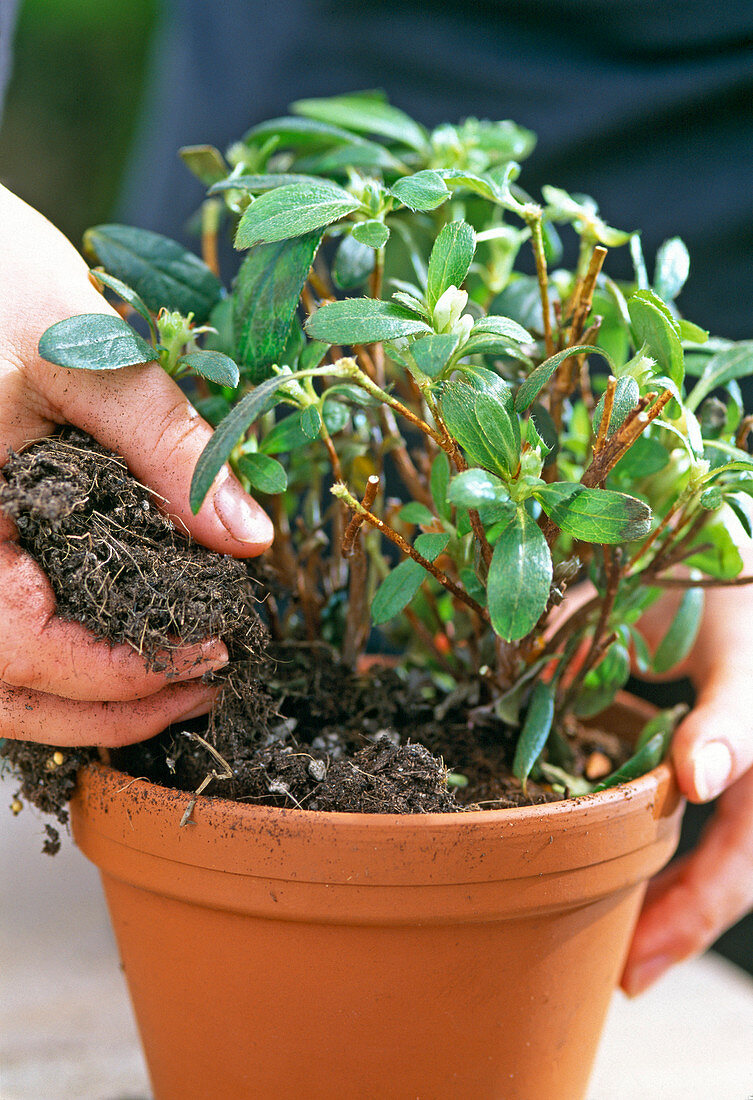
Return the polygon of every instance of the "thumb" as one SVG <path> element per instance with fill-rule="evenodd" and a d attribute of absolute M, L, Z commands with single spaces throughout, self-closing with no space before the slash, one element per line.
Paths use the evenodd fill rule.
<path fill-rule="evenodd" d="M 748 669 L 737 668 L 726 662 L 711 672 L 702 684 L 696 705 L 675 734 L 672 747 L 672 757 L 681 791 L 693 802 L 707 802 L 714 798 L 753 766 L 753 678 Z"/>
<path fill-rule="evenodd" d="M 209 425 L 202 419 L 173 380 L 156 363 L 109 372 L 74 372 L 54 367 L 50 383 L 58 395 L 58 406 L 65 420 L 79 426 L 108 447 L 122 455 L 135 476 L 164 499 L 163 509 L 199 542 L 219 552 L 239 557 L 257 556 L 272 544 L 273 528 L 267 515 L 223 466 L 196 516 L 189 506 L 190 482 L 197 461 L 213 433 Z"/>

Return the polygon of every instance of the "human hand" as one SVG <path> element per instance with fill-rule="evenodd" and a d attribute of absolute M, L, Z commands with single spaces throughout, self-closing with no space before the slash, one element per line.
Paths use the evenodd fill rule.
<path fill-rule="evenodd" d="M 196 462 L 212 431 L 157 363 L 114 371 L 74 372 L 42 361 L 36 348 L 41 334 L 53 323 L 79 313 L 114 312 L 89 281 L 87 266 L 73 247 L 45 218 L 0 186 L 0 268 L 4 278 L 0 298 L 0 470 L 11 451 L 69 422 L 85 430 L 106 446 L 124 456 L 135 476 L 164 499 L 163 509 L 204 546 L 239 558 L 259 555 L 272 542 L 272 526 L 266 515 L 224 468 L 195 517 L 188 503 L 190 479 Z M 14 525 L 0 514 L 0 736 L 64 745 L 118 745 L 151 737 L 170 723 L 204 713 L 210 709 L 216 690 L 198 682 L 202 674 L 228 662 L 225 645 L 218 639 L 172 651 L 169 674 L 146 671 L 143 660 L 127 645 L 110 646 L 77 625 L 56 618 L 54 596 L 42 571 L 17 545 Z"/>
<path fill-rule="evenodd" d="M 698 692 L 696 706 L 673 736 L 672 758 L 681 792 L 692 802 L 704 803 L 718 797 L 713 816 L 695 850 L 669 866 L 650 883 L 622 977 L 622 987 L 631 997 L 645 990 L 674 963 L 702 951 L 753 907 L 753 641 L 750 625 L 753 620 L 753 586 L 709 590 L 699 636 L 688 659 L 671 674 L 690 676 Z M 660 639 L 673 612 L 656 605 L 640 624 L 651 645 Z M 744 573 L 753 572 L 753 549 L 746 550 Z"/>

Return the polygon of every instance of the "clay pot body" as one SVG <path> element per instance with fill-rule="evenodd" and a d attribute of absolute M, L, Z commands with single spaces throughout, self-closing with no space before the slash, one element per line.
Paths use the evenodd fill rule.
<path fill-rule="evenodd" d="M 199 799 L 190 825 L 178 826 L 190 796 L 162 789 L 96 764 L 84 771 L 71 814 L 76 842 L 100 868 L 157 1100 L 185 1100 L 206 1095 L 225 1100 L 399 1100 L 576 1100 L 583 1097 L 611 994 L 616 986 L 648 878 L 668 861 L 677 844 L 682 804 L 667 764 L 624 787 L 586 798 L 517 810 L 400 816 L 321 813 L 250 806 L 212 798 Z"/>

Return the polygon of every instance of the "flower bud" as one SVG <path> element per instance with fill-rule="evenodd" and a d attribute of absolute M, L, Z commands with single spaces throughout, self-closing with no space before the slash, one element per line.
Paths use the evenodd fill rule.
<path fill-rule="evenodd" d="M 436 330 L 441 333 L 451 332 L 459 319 L 468 299 L 468 294 L 452 285 L 439 298 L 433 310 L 433 319 Z"/>

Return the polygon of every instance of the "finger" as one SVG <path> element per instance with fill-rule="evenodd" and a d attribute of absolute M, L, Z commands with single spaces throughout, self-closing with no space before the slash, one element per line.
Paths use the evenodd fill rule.
<path fill-rule="evenodd" d="M 219 689 L 192 683 L 168 687 L 150 697 L 130 702 L 78 702 L 39 692 L 11 688 L 0 684 L 0 737 L 33 741 L 62 746 L 97 746 L 115 747 L 142 741 L 157 735 L 169 725 L 195 717 L 210 710 Z"/>
<path fill-rule="evenodd" d="M 753 769 L 729 788 L 719 800 L 715 814 L 695 852 L 672 865 L 651 884 L 635 933 L 622 979 L 622 987 L 631 996 L 637 995 L 651 984 L 671 965 L 705 949 L 753 906 Z"/>
<path fill-rule="evenodd" d="M 15 544 L 0 544 L 0 623 L 4 624 L 0 638 L 0 680 L 10 686 L 23 687 L 80 700 L 130 700 L 154 694 L 169 683 L 199 677 L 226 664 L 229 658 L 224 643 L 214 640 L 176 649 L 155 658 L 158 667 L 164 663 L 164 671 L 148 671 L 144 659 L 128 645 L 112 645 L 96 638 L 80 624 L 64 621 L 55 615 L 55 597 L 40 567 Z"/>
<path fill-rule="evenodd" d="M 45 287 L 44 307 L 25 311 L 22 324 L 12 330 L 14 355 L 39 393 L 30 410 L 28 393 L 11 394 L 10 407 L 26 411 L 26 427 L 3 425 L 2 441 L 16 447 L 38 433 L 28 433 L 28 425 L 37 422 L 43 435 L 50 422 L 75 424 L 124 457 L 135 476 L 167 501 L 166 510 L 178 519 L 198 541 L 218 551 L 245 558 L 262 552 L 272 543 L 272 526 L 266 514 L 224 467 L 216 479 L 198 515 L 194 516 L 189 505 L 189 487 L 194 466 L 213 433 L 179 388 L 156 362 L 115 371 L 74 371 L 53 366 L 38 356 L 38 341 L 46 327 L 73 314 L 90 312 L 115 313 L 89 282 L 87 267 L 61 234 L 45 226 L 45 256 L 39 260 L 39 285 Z M 9 195 L 16 232 L 39 233 L 39 215 Z M 48 270 L 66 271 L 67 278 L 50 283 Z"/>
<path fill-rule="evenodd" d="M 693 802 L 705 802 L 711 800 L 753 766 L 753 679 L 748 666 L 741 667 L 730 658 L 708 674 L 700 691 L 696 705 L 675 734 L 672 746 L 672 758 L 681 791 Z"/>
<path fill-rule="evenodd" d="M 199 415 L 176 384 L 155 364 L 95 377 L 89 373 L 77 387 L 67 389 L 63 410 L 66 417 L 125 458 L 133 474 L 165 499 L 164 509 L 198 541 L 217 551 L 239 557 L 256 556 L 271 545 L 273 533 L 271 522 L 259 505 L 247 495 L 225 466 L 219 473 L 198 514 L 194 516 L 189 505 L 190 482 L 196 463 L 212 435 L 212 429 Z"/>

